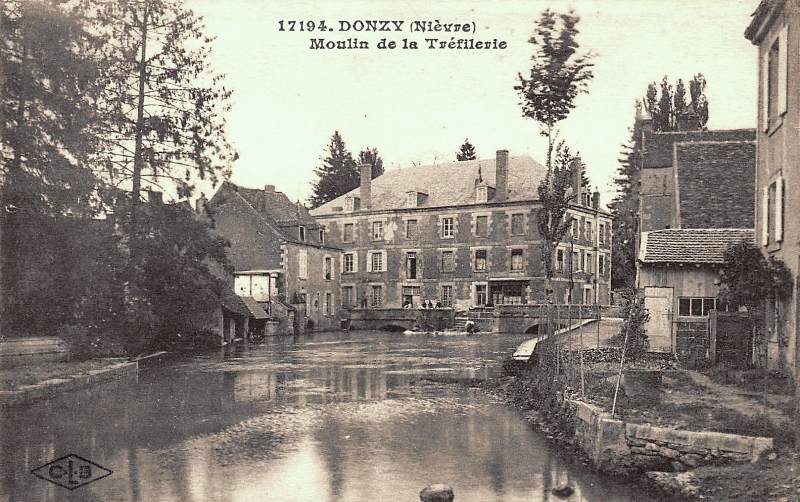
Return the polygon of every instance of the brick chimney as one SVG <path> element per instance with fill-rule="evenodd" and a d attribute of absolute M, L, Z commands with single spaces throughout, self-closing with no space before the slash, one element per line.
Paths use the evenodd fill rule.
<path fill-rule="evenodd" d="M 201 193 L 199 198 L 196 200 L 195 207 L 196 213 L 200 215 L 207 215 L 207 200 L 204 194 L 205 193 Z"/>
<path fill-rule="evenodd" d="M 574 196 L 573 199 L 574 203 L 578 205 L 586 205 L 583 199 L 583 186 L 582 182 L 583 178 L 583 166 L 581 162 L 577 161 L 573 161 L 572 169 L 573 171 L 573 176 L 572 187 Z"/>
<path fill-rule="evenodd" d="M 508 194 L 508 166 L 509 154 L 508 150 L 496 150 L 496 157 L 495 192 L 494 201 L 506 201 Z"/>
<path fill-rule="evenodd" d="M 152 205 L 158 205 L 163 204 L 163 194 L 159 191 L 152 190 L 148 190 L 148 202 Z"/>
<path fill-rule="evenodd" d="M 360 165 L 361 182 L 360 180 L 360 192 L 361 208 L 368 211 L 371 207 L 371 191 L 372 169 L 372 165 L 368 163 L 364 163 Z"/>
<path fill-rule="evenodd" d="M 264 190 L 267 193 L 274 193 L 275 191 L 275 185 L 265 185 Z"/>

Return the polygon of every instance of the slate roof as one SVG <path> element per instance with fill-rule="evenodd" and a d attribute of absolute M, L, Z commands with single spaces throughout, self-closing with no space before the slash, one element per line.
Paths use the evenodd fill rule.
<path fill-rule="evenodd" d="M 677 143 L 676 148 L 677 189 L 679 205 L 680 222 L 681 228 L 754 228 L 756 143 L 747 141 L 736 142 L 697 142 Z"/>
<path fill-rule="evenodd" d="M 289 198 L 283 192 L 246 188 L 227 182 L 231 185 L 234 185 L 239 193 L 255 208 L 261 212 L 265 212 L 280 225 L 294 225 L 315 226 L 318 224 L 309 213 L 307 208 L 301 204 L 291 202 Z"/>
<path fill-rule="evenodd" d="M 754 229 L 727 228 L 729 229 L 669 229 L 647 232 L 643 232 L 639 260 L 645 263 L 724 264 L 724 253 L 729 245 L 744 240 L 755 243 Z"/>
<path fill-rule="evenodd" d="M 756 141 L 756 129 L 732 129 L 730 130 L 716 130 L 673 132 L 645 132 L 644 143 L 643 168 L 667 167 L 673 165 L 673 146 L 676 142 L 717 141 Z"/>
<path fill-rule="evenodd" d="M 371 210 L 388 210 L 405 208 L 407 190 L 428 193 L 428 199 L 419 207 L 442 207 L 475 204 L 475 189 L 479 166 L 483 180 L 490 186 L 495 187 L 496 159 L 492 158 L 386 170 L 384 174 L 372 180 L 371 187 Z M 545 168 L 529 156 L 509 156 L 507 201 L 537 200 L 536 188 L 545 174 Z M 357 188 L 311 211 L 311 215 L 318 216 L 342 213 L 333 209 L 345 206 L 345 196 L 359 196 L 359 189 Z"/>

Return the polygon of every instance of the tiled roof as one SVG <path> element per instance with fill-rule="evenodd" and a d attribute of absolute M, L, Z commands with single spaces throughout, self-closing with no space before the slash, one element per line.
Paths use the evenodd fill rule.
<path fill-rule="evenodd" d="M 732 129 L 730 130 L 713 130 L 678 132 L 645 132 L 644 139 L 644 146 L 643 167 L 647 168 L 656 167 L 665 167 L 673 165 L 673 144 L 677 142 L 716 141 L 756 141 L 756 129 Z"/>
<path fill-rule="evenodd" d="M 310 215 L 307 208 L 301 204 L 291 202 L 289 198 L 282 192 L 271 190 L 252 189 L 234 185 L 240 194 L 255 208 L 261 212 L 265 212 L 280 225 L 296 225 L 300 224 L 308 226 L 312 225 L 316 225 L 316 221 Z"/>
<path fill-rule="evenodd" d="M 744 240 L 754 243 L 754 229 L 670 229 L 647 232 L 643 232 L 639 260 L 644 263 L 674 263 L 697 264 L 719 264 L 724 263 L 724 253 L 729 245 Z"/>
<path fill-rule="evenodd" d="M 474 204 L 476 200 L 475 190 L 479 167 L 484 181 L 490 186 L 496 187 L 495 158 L 387 170 L 384 174 L 372 180 L 371 187 L 371 210 L 385 210 L 405 208 L 406 192 L 415 190 L 429 195 L 422 207 L 438 207 Z M 545 174 L 545 168 L 529 156 L 509 157 L 507 201 L 533 200 L 537 198 L 536 188 Z M 346 195 L 359 196 L 359 189 L 357 188 L 311 211 L 312 216 L 337 214 L 334 208 L 345 206 Z"/>
<path fill-rule="evenodd" d="M 249 311 L 251 316 L 257 320 L 262 320 L 270 318 L 267 313 L 256 300 L 252 297 L 243 296 L 241 299 L 246 306 Z"/>
<path fill-rule="evenodd" d="M 747 141 L 729 142 L 703 142 L 680 143 L 676 144 L 676 160 L 680 222 L 681 228 L 750 228 L 754 225 L 756 143 Z"/>
<path fill-rule="evenodd" d="M 235 294 L 229 285 L 225 284 L 222 288 L 221 295 L 221 303 L 223 307 L 231 312 L 241 315 L 249 316 L 250 312 L 246 305 L 243 301 L 242 298 Z"/>

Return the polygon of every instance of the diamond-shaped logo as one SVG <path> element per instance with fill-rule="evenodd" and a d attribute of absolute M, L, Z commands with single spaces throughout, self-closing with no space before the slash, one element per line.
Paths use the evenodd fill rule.
<path fill-rule="evenodd" d="M 70 454 L 52 461 L 30 472 L 34 475 L 42 479 L 71 490 L 75 489 L 108 476 L 114 472 L 91 461 L 74 454 Z"/>

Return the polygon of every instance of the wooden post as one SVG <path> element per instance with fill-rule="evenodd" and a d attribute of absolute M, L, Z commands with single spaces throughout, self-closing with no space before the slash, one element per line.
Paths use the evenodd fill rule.
<path fill-rule="evenodd" d="M 579 329 L 580 351 L 580 369 L 581 397 L 585 399 L 585 387 L 584 364 L 584 356 L 583 352 L 584 346 L 583 336 L 582 313 L 581 307 L 579 305 Z"/>
<path fill-rule="evenodd" d="M 611 416 L 614 417 L 617 402 L 618 392 L 621 382 L 622 375 L 628 336 L 630 328 L 629 323 L 626 327 L 623 345 L 622 347 L 620 363 L 618 375 L 612 405 Z"/>

